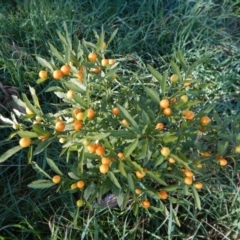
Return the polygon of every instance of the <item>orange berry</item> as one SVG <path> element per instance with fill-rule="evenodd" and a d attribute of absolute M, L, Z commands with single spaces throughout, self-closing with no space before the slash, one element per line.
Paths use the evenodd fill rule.
<path fill-rule="evenodd" d="M 175 160 L 171 157 L 168 158 L 169 163 L 173 163 L 171 164 L 175 163 Z"/>
<path fill-rule="evenodd" d="M 80 199 L 78 200 L 77 200 L 76 204 L 78 207 L 82 207 L 84 204 L 84 200 Z"/>
<path fill-rule="evenodd" d="M 184 173 L 186 177 L 193 177 L 193 172 L 189 170 L 186 170 Z"/>
<path fill-rule="evenodd" d="M 114 59 L 109 59 L 109 65 L 113 65 L 115 63 Z"/>
<path fill-rule="evenodd" d="M 203 151 L 202 156 L 206 158 L 211 156 L 212 155 L 208 152 L 204 152 Z"/>
<path fill-rule="evenodd" d="M 191 81 L 192 79 L 191 78 L 187 78 L 184 82 L 184 86 L 186 87 L 191 85 Z"/>
<path fill-rule="evenodd" d="M 192 120 L 195 116 L 194 112 L 187 110 L 183 111 L 183 113 L 184 117 L 188 120 Z"/>
<path fill-rule="evenodd" d="M 170 116 L 172 113 L 172 112 L 171 108 L 166 108 L 163 110 L 163 114 L 166 116 Z"/>
<path fill-rule="evenodd" d="M 19 144 L 22 148 L 24 148 L 28 147 L 31 143 L 31 139 L 27 137 L 24 137 L 20 139 Z"/>
<path fill-rule="evenodd" d="M 156 127 L 154 128 L 158 130 L 163 130 L 164 128 L 164 124 L 162 123 L 157 123 Z"/>
<path fill-rule="evenodd" d="M 95 114 L 95 111 L 92 109 L 88 109 L 87 116 L 88 119 L 90 119 L 94 118 Z"/>
<path fill-rule="evenodd" d="M 61 180 L 61 176 L 60 175 L 56 175 L 52 178 L 52 182 L 56 184 L 60 182 Z"/>
<path fill-rule="evenodd" d="M 203 185 L 201 182 L 196 182 L 195 184 L 194 182 L 194 187 L 197 189 L 202 189 Z"/>
<path fill-rule="evenodd" d="M 65 127 L 65 125 L 63 121 L 57 121 L 57 123 L 55 125 L 55 129 L 60 132 L 63 131 L 64 131 Z"/>
<path fill-rule="evenodd" d="M 120 111 L 118 111 L 120 110 L 116 107 L 112 109 L 112 114 L 114 115 L 118 115 Z"/>
<path fill-rule="evenodd" d="M 64 75 L 68 75 L 70 73 L 71 69 L 68 65 L 63 65 L 60 70 L 61 70 L 62 74 Z"/>
<path fill-rule="evenodd" d="M 109 165 L 111 163 L 111 159 L 110 158 L 102 157 L 101 162 L 102 164 Z"/>
<path fill-rule="evenodd" d="M 161 100 L 159 104 L 161 108 L 163 108 L 164 109 L 169 107 L 169 100 L 165 99 L 164 99 L 162 100 Z"/>
<path fill-rule="evenodd" d="M 122 122 L 122 124 L 126 126 L 130 126 L 130 125 L 126 119 L 123 119 Z"/>
<path fill-rule="evenodd" d="M 73 115 L 75 118 L 77 114 L 83 111 L 79 108 L 77 108 L 73 110 Z M 80 118 L 79 120 L 81 120 Z"/>
<path fill-rule="evenodd" d="M 76 116 L 77 121 L 78 120 L 82 120 L 83 115 L 84 113 L 83 112 L 79 112 Z"/>
<path fill-rule="evenodd" d="M 73 124 L 72 123 L 72 128 L 77 131 L 81 129 L 82 127 L 82 121 L 80 120 L 75 120 Z"/>
<path fill-rule="evenodd" d="M 184 183 L 188 185 L 191 185 L 193 180 L 192 181 L 192 177 L 185 177 L 184 179 Z"/>
<path fill-rule="evenodd" d="M 137 188 L 136 187 L 135 192 L 138 196 L 139 195 L 142 193 L 142 190 Z"/>
<path fill-rule="evenodd" d="M 105 151 L 105 149 L 104 148 L 100 146 L 101 147 L 98 147 L 96 148 L 95 153 L 99 156 L 100 156 L 104 155 Z"/>
<path fill-rule="evenodd" d="M 105 49 L 107 46 L 106 42 L 103 42 L 103 48 Z"/>
<path fill-rule="evenodd" d="M 77 74 L 77 78 L 78 78 L 80 82 L 83 82 L 83 75 L 81 71 L 80 70 Z"/>
<path fill-rule="evenodd" d="M 39 77 L 42 79 L 44 79 L 48 77 L 48 72 L 44 70 L 41 70 L 39 73 Z"/>
<path fill-rule="evenodd" d="M 100 165 L 99 169 L 101 173 L 106 174 L 109 170 L 109 165 L 103 164 L 101 165 Z"/>
<path fill-rule="evenodd" d="M 147 200 L 142 201 L 142 207 L 147 209 L 148 208 L 149 208 L 151 204 L 150 204 L 149 200 L 145 199 Z"/>
<path fill-rule="evenodd" d="M 79 70 L 81 72 L 83 72 L 85 67 L 83 66 L 85 65 L 80 65 Z"/>
<path fill-rule="evenodd" d="M 180 100 L 185 103 L 188 101 L 188 96 L 186 95 L 184 95 L 180 97 Z"/>
<path fill-rule="evenodd" d="M 67 98 L 70 99 L 72 99 L 74 94 L 75 94 L 75 91 L 71 90 L 68 90 L 67 94 Z"/>
<path fill-rule="evenodd" d="M 85 182 L 81 180 L 80 179 L 77 183 L 77 187 L 80 189 L 84 188 L 85 184 Z"/>
<path fill-rule="evenodd" d="M 90 71 L 95 73 L 99 73 L 101 71 L 101 67 L 99 66 L 95 67 L 97 68 L 91 68 Z"/>
<path fill-rule="evenodd" d="M 172 83 L 176 83 L 177 82 L 179 78 L 177 74 L 173 74 L 170 78 L 170 80 Z"/>
<path fill-rule="evenodd" d="M 109 64 L 109 61 L 106 59 L 102 59 L 101 62 L 102 66 L 105 66 Z"/>
<path fill-rule="evenodd" d="M 91 52 L 90 54 L 89 52 L 88 59 L 90 62 L 95 62 L 97 58 L 97 54 L 95 52 Z"/>
<path fill-rule="evenodd" d="M 62 74 L 61 70 L 55 70 L 53 73 L 53 78 L 56 80 L 58 80 L 62 78 L 63 76 L 63 72 Z"/>
<path fill-rule="evenodd" d="M 73 185 L 72 183 L 70 187 L 71 189 L 72 190 L 73 190 L 77 188 L 77 183 L 73 183 Z"/>
<path fill-rule="evenodd" d="M 120 152 L 119 151 L 118 156 L 120 159 L 124 159 L 124 153 Z"/>
<path fill-rule="evenodd" d="M 141 179 L 142 178 L 146 175 L 143 171 L 143 173 L 139 171 L 135 171 L 137 172 L 135 173 L 137 178 Z"/>
<path fill-rule="evenodd" d="M 161 200 L 162 199 L 164 200 L 168 198 L 168 195 L 166 191 L 162 190 L 158 193 L 158 194 Z"/>
<path fill-rule="evenodd" d="M 171 98 L 170 101 L 171 104 L 175 104 L 177 101 L 177 99 L 175 98 Z"/>
<path fill-rule="evenodd" d="M 222 158 L 220 158 L 219 161 L 220 166 L 226 166 L 228 163 L 226 159 Z"/>
<path fill-rule="evenodd" d="M 167 147 L 163 147 L 160 151 L 163 156 L 167 157 L 170 153 L 170 149 Z"/>
<path fill-rule="evenodd" d="M 96 149 L 96 145 L 94 143 L 90 143 L 87 147 L 88 152 L 90 153 L 94 153 Z"/>
<path fill-rule="evenodd" d="M 202 125 L 208 125 L 211 121 L 212 120 L 208 117 L 206 116 L 202 116 L 204 117 L 201 117 L 200 121 Z"/>

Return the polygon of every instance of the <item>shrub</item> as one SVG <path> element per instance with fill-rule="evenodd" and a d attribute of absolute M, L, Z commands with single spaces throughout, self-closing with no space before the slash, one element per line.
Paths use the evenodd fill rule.
<path fill-rule="evenodd" d="M 181 51 L 178 52 L 179 67 L 173 60 L 170 64 L 172 72 L 166 71 L 162 74 L 148 64 L 147 68 L 150 74 L 140 74 L 134 73 L 126 75 L 120 65 L 119 59 L 108 59 L 109 54 L 108 47 L 116 33 L 115 31 L 107 43 L 104 42 L 104 31 L 99 35 L 95 33 L 97 40 L 96 44 L 84 40 L 80 41 L 75 37 L 71 38 L 67 31 L 65 34 L 58 32 L 63 48 L 59 51 L 49 42 L 49 48 L 53 57 L 48 61 L 40 56 L 36 58 L 43 67 L 39 71 L 38 84 L 48 81 L 53 83 L 46 91 L 52 91 L 60 98 L 59 111 L 44 113 L 33 87 L 29 87 L 32 99 L 28 99 L 27 95 L 23 94 L 23 101 L 15 98 L 16 102 L 27 110 L 25 115 L 16 110 L 11 119 L 1 118 L 4 122 L 12 124 L 15 130 L 8 139 L 17 136 L 28 140 L 26 144 L 13 147 L 0 157 L 1 163 L 23 148 L 28 148 L 28 159 L 36 171 L 41 174 L 42 178 L 29 184 L 30 188 L 55 188 L 59 191 L 67 191 L 71 194 L 77 194 L 76 206 L 81 207 L 85 206 L 92 210 L 104 197 L 110 195 L 116 197 L 118 206 L 123 209 L 130 203 L 135 216 L 141 206 L 146 209 L 156 211 L 166 211 L 168 202 L 180 204 L 189 204 L 189 200 L 183 201 L 178 199 L 180 195 L 194 196 L 196 207 L 201 208 L 198 191 L 207 184 L 207 177 L 211 171 L 218 171 L 229 162 L 223 157 L 228 147 L 228 141 L 219 139 L 218 133 L 222 130 L 218 124 L 217 114 L 214 110 L 214 104 L 207 105 L 203 90 L 211 84 L 202 83 L 194 74 L 194 70 L 198 65 L 207 60 L 207 56 L 188 67 Z M 60 155 L 66 157 L 65 168 L 58 158 L 51 159 L 43 153 L 47 149 L 51 149 L 53 142 L 58 142 L 62 149 Z M 42 159 L 47 162 L 51 170 L 42 168 L 33 160 L 36 154 L 41 154 Z"/>

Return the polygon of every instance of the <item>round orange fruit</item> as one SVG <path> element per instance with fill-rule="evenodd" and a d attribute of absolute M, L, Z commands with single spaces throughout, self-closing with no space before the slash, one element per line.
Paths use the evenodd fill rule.
<path fill-rule="evenodd" d="M 27 137 L 24 137 L 20 139 L 19 144 L 22 148 L 24 148 L 28 147 L 31 143 L 31 139 Z"/>

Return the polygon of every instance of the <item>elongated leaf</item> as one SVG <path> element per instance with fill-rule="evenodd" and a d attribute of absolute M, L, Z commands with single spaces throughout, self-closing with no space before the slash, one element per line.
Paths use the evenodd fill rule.
<path fill-rule="evenodd" d="M 88 135 L 85 137 L 92 140 L 100 140 L 105 138 L 109 136 L 111 133 L 92 133 Z"/>
<path fill-rule="evenodd" d="M 146 175 L 155 181 L 162 185 L 167 186 L 167 184 L 164 180 L 160 179 L 157 175 L 150 171 L 148 171 L 147 170 Z"/>
<path fill-rule="evenodd" d="M 79 177 L 74 174 L 73 172 L 68 172 L 68 176 L 73 179 L 75 180 L 79 180 Z"/>
<path fill-rule="evenodd" d="M 41 65 L 44 67 L 46 67 L 52 71 L 53 73 L 54 70 L 50 63 L 49 63 L 44 59 L 40 57 L 36 57 L 38 61 L 40 64 Z"/>
<path fill-rule="evenodd" d="M 156 90 L 152 89 L 153 88 L 144 87 L 144 89 L 147 94 L 152 100 L 158 104 L 159 104 L 160 100 L 159 95 Z"/>
<path fill-rule="evenodd" d="M 61 41 L 63 46 L 68 44 L 66 39 L 61 33 L 59 30 L 56 30 L 57 34 Z"/>
<path fill-rule="evenodd" d="M 121 174 L 125 177 L 127 177 L 127 174 L 125 170 L 124 165 L 122 161 L 120 161 L 118 167 L 119 170 Z"/>
<path fill-rule="evenodd" d="M 127 176 L 128 185 L 131 191 L 134 192 L 135 190 L 135 185 L 133 180 L 132 175 L 131 173 L 128 173 Z"/>
<path fill-rule="evenodd" d="M 83 173 L 83 169 L 84 155 L 84 147 L 81 147 L 78 151 L 78 169 L 80 173 Z"/>
<path fill-rule="evenodd" d="M 170 65 L 171 63 L 171 66 L 173 73 L 177 74 L 179 78 L 180 81 L 182 81 L 182 76 L 180 70 L 178 66 L 175 62 L 171 61 Z"/>
<path fill-rule="evenodd" d="M 138 202 L 136 202 L 135 201 L 133 211 L 135 217 L 138 213 L 139 207 L 139 206 Z"/>
<path fill-rule="evenodd" d="M 55 56 L 60 62 L 65 63 L 65 62 L 62 56 L 54 46 L 49 42 L 48 43 L 48 44 L 50 48 L 50 50 L 53 56 Z"/>
<path fill-rule="evenodd" d="M 36 189 L 42 189 L 51 187 L 55 185 L 51 180 L 38 180 L 34 181 L 32 183 L 28 184 L 28 187 Z"/>
<path fill-rule="evenodd" d="M 100 38 L 99 36 L 97 44 L 96 48 L 96 52 L 98 52 L 103 49 L 104 36 L 105 34 L 103 28 L 100 35 Z"/>
<path fill-rule="evenodd" d="M 36 155 L 40 153 L 41 152 L 51 144 L 53 140 L 53 138 L 48 138 L 50 139 L 47 139 L 39 143 L 33 153 L 33 155 Z"/>
<path fill-rule="evenodd" d="M 13 125 L 14 123 L 15 122 L 9 119 L 4 117 L 0 114 L 0 120 L 5 123 L 8 124 Z"/>
<path fill-rule="evenodd" d="M 186 75 L 188 76 L 194 71 L 196 67 L 204 62 L 206 62 L 210 57 L 211 56 L 207 55 L 198 60 L 193 63 L 192 65 L 188 70 Z"/>
<path fill-rule="evenodd" d="M 125 158 L 129 157 L 135 149 L 137 147 L 138 143 L 138 139 L 135 139 L 129 146 L 125 148 L 124 153 Z"/>
<path fill-rule="evenodd" d="M 118 109 L 119 107 L 120 112 L 125 119 L 130 123 L 130 127 L 131 126 L 138 132 L 139 132 L 139 128 L 136 122 L 131 116 L 125 108 L 118 104 L 117 105 Z"/>
<path fill-rule="evenodd" d="M 33 169 L 39 173 L 45 176 L 50 179 L 52 179 L 43 169 L 39 167 L 37 163 L 33 161 L 32 164 Z"/>
<path fill-rule="evenodd" d="M 110 38 L 111 39 L 109 39 L 107 44 L 111 44 L 110 43 L 113 39 L 117 33 L 118 32 L 118 28 L 116 29 L 115 29 Z"/>
<path fill-rule="evenodd" d="M 168 186 L 167 186 L 161 189 L 171 192 L 172 191 L 174 191 L 179 188 L 179 185 L 170 185 Z"/>
<path fill-rule="evenodd" d="M 48 164 L 52 170 L 56 173 L 60 175 L 64 175 L 63 174 L 53 160 L 49 158 L 46 158 Z"/>
<path fill-rule="evenodd" d="M 50 132 L 43 130 L 41 126 L 36 124 L 35 123 L 32 127 L 34 132 L 39 136 L 50 135 Z"/>
<path fill-rule="evenodd" d="M 163 80 L 163 76 L 150 65 L 148 63 L 147 67 L 151 73 L 151 74 L 159 81 L 160 85 Z"/>
<path fill-rule="evenodd" d="M 229 144 L 228 141 L 218 141 L 217 147 L 218 151 L 218 154 L 222 156 L 223 156 L 226 151 Z"/>
<path fill-rule="evenodd" d="M 126 159 L 125 161 L 128 166 L 132 167 L 136 170 L 141 172 L 142 174 L 143 171 L 143 167 L 142 169 L 141 164 L 140 166 L 137 162 L 129 160 L 130 159 Z"/>
<path fill-rule="evenodd" d="M 183 165 L 187 168 L 189 168 L 188 164 L 177 156 L 173 154 L 170 154 L 170 158 L 171 157 L 179 163 Z"/>
<path fill-rule="evenodd" d="M 189 68 L 188 67 L 186 63 L 185 59 L 181 50 L 178 50 L 177 53 L 177 57 L 179 60 L 181 64 L 185 71 Z"/>
<path fill-rule="evenodd" d="M 24 131 L 18 131 L 17 134 L 21 137 L 36 138 L 38 137 L 38 134 L 34 133 L 36 132 Z"/>
<path fill-rule="evenodd" d="M 163 76 L 163 81 L 161 82 L 161 86 L 162 94 L 165 96 L 166 95 L 167 81 L 168 74 L 167 71 L 164 71 Z"/>
<path fill-rule="evenodd" d="M 193 194 L 195 202 L 196 207 L 200 210 L 201 210 L 201 203 L 198 192 L 197 191 L 195 187 L 192 187 Z"/>
<path fill-rule="evenodd" d="M 127 130 L 114 130 L 110 132 L 110 135 L 116 137 L 131 138 L 137 137 L 136 136 L 134 133 Z"/>
<path fill-rule="evenodd" d="M 29 85 L 29 89 L 33 99 L 34 103 L 34 105 L 38 107 L 40 110 L 40 105 L 37 97 L 35 89 L 30 86 Z"/>
<path fill-rule="evenodd" d="M 174 135 L 170 136 L 164 136 L 163 141 L 165 142 L 163 143 L 175 142 L 178 138 L 178 136 L 172 136 Z"/>
<path fill-rule="evenodd" d="M 111 181 L 120 189 L 121 189 L 121 186 L 114 174 L 114 173 L 110 171 L 107 173 Z"/>
<path fill-rule="evenodd" d="M 117 198 L 117 202 L 119 207 L 121 208 L 123 204 L 124 200 L 123 194 L 119 194 Z"/>
<path fill-rule="evenodd" d="M 119 69 L 118 67 L 115 67 L 109 71 L 105 76 L 105 78 L 108 78 L 113 76 Z"/>
<path fill-rule="evenodd" d="M 22 147 L 18 145 L 19 146 L 16 146 L 10 149 L 2 155 L 0 157 L 0 163 L 4 162 L 5 161 L 13 155 L 22 149 Z"/>
<path fill-rule="evenodd" d="M 31 104 L 26 95 L 27 94 L 22 94 L 23 99 L 26 105 L 31 111 L 37 115 L 38 115 L 38 112 L 36 108 Z"/>
<path fill-rule="evenodd" d="M 73 98 L 76 102 L 77 103 L 82 107 L 85 108 L 87 108 L 87 104 L 79 95 L 75 94 L 74 93 Z"/>

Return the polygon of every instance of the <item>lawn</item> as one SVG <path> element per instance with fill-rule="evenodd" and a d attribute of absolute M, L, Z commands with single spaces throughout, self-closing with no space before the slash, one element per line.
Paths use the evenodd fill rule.
<path fill-rule="evenodd" d="M 37 56 L 50 60 L 49 42 L 61 51 L 62 47 L 58 32 L 62 34 L 67 30 L 71 36 L 76 36 L 78 40 L 96 43 L 96 36 L 104 29 L 106 41 L 117 31 L 116 35 L 107 47 L 106 56 L 115 60 L 119 65 L 116 87 L 121 86 L 117 97 L 122 100 L 121 105 L 127 97 L 137 101 L 132 95 L 141 96 L 143 90 L 140 83 L 145 79 L 150 82 L 146 86 L 155 86 L 151 79 L 149 65 L 159 72 L 171 74 L 174 67 L 169 63 L 174 62 L 181 66 L 179 55 L 181 51 L 189 67 L 198 60 L 203 59 L 196 67 L 193 73 L 194 78 L 201 82 L 201 88 L 195 91 L 197 99 L 203 101 L 203 105 L 198 106 L 199 111 L 212 107 L 211 114 L 215 126 L 211 131 L 211 137 L 207 138 L 203 132 L 199 134 L 199 148 L 211 153 L 207 161 L 216 161 L 214 146 L 227 160 L 227 166 L 205 171 L 200 179 L 205 185 L 198 193 L 201 201 L 201 208 L 197 208 L 196 199 L 186 192 L 174 195 L 174 201 L 166 201 L 166 208 L 162 211 L 147 210 L 139 207 L 138 214 L 134 214 L 132 203 L 125 208 L 76 208 L 77 193 L 70 194 L 66 191 L 56 191 L 55 187 L 48 189 L 30 189 L 28 185 L 42 176 L 26 150 L 20 151 L 5 161 L 0 162 L 0 240 L 25 239 L 190 239 L 240 239 L 240 213 L 239 209 L 240 199 L 240 167 L 239 154 L 236 148 L 240 143 L 240 61 L 240 2 L 231 0 L 194 1 L 172 0 L 136 0 L 129 2 L 123 0 L 109 1 L 38 0 L 26 1 L 10 0 L 0 6 L 0 80 L 0 110 L 1 114 L 0 127 L 2 131 L 0 145 L 0 155 L 19 144 L 19 137 L 9 137 L 13 130 L 12 125 L 5 124 L 3 118 L 10 118 L 14 107 L 20 109 L 10 96 L 15 93 L 22 99 L 24 94 L 30 98 L 29 85 L 35 89 L 42 109 L 46 112 L 55 112 L 62 108 L 59 98 L 51 91 L 45 92 L 55 84 L 48 80 L 41 84 L 37 84 L 38 74 L 41 68 Z M 34 161 L 49 174 L 48 163 L 42 159 L 47 155 L 51 159 L 58 159 L 60 169 L 68 169 L 68 163 L 63 155 L 59 156 L 61 145 L 55 142 L 50 149 L 46 149 L 39 155 L 34 156 Z M 96 101 L 105 100 L 95 91 Z M 206 147 L 205 141 L 210 142 Z"/>

